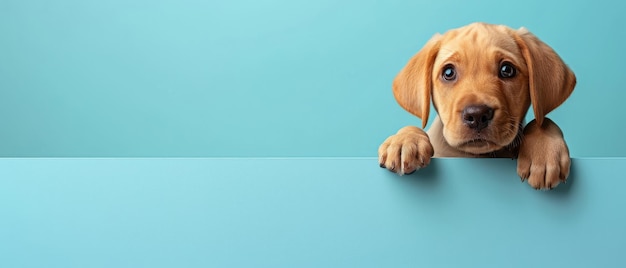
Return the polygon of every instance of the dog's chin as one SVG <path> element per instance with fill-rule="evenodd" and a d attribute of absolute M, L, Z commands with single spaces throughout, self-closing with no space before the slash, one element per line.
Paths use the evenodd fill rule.
<path fill-rule="evenodd" d="M 480 138 L 478 139 L 473 139 L 459 142 L 459 143 L 452 146 L 459 150 L 465 152 L 472 154 L 484 154 L 494 152 L 499 150 L 504 147 L 492 141 L 485 139 Z"/>
<path fill-rule="evenodd" d="M 477 155 L 490 153 L 495 152 L 504 148 L 504 147 L 511 142 L 506 142 L 500 141 L 496 139 L 490 135 L 472 134 L 459 137 L 455 137 L 454 135 L 447 136 L 444 131 L 444 138 L 449 145 L 454 148 L 458 150 L 466 153 L 473 154 Z"/>

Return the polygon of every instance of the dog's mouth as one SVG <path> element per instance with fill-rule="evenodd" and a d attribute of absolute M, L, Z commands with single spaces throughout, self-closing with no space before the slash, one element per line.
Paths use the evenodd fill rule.
<path fill-rule="evenodd" d="M 499 125 L 493 124 L 481 130 L 474 130 L 466 127 L 456 128 L 446 128 L 444 124 L 443 133 L 443 137 L 450 146 L 460 151 L 475 155 L 481 155 L 499 151 L 512 142 L 514 137 L 510 137 L 509 132 L 505 132 L 503 128 Z M 517 132 L 517 129 L 510 129 L 513 130 Z"/>

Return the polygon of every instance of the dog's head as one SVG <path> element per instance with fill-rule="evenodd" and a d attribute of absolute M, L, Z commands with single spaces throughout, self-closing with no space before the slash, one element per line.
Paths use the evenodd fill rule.
<path fill-rule="evenodd" d="M 437 34 L 415 55 L 401 71 L 393 82 L 393 90 L 395 98 L 404 109 L 422 119 L 422 127 L 426 126 L 429 114 L 431 98 L 443 124 L 443 136 L 447 143 L 459 150 L 474 154 L 482 154 L 498 150 L 512 143 L 520 130 L 520 126 L 532 102 L 536 122 L 541 126 L 545 115 L 563 103 L 573 91 L 576 81 L 575 75 L 552 49 L 524 28 L 514 30 L 505 26 L 480 23 L 476 23 L 449 31 L 442 35 Z"/>

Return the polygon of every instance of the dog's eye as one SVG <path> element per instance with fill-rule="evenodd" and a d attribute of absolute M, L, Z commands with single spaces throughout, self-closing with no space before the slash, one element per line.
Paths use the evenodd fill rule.
<path fill-rule="evenodd" d="M 456 79 L 456 72 L 453 65 L 448 65 L 444 67 L 442 74 L 442 78 L 447 81 L 452 81 Z"/>
<path fill-rule="evenodd" d="M 516 70 L 511 63 L 507 62 L 503 62 L 500 68 L 499 77 L 502 78 L 511 78 L 515 76 L 516 74 Z"/>

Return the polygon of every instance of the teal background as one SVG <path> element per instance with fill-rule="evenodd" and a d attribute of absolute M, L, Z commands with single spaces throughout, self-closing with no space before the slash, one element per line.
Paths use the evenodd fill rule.
<path fill-rule="evenodd" d="M 573 156 L 624 156 L 626 151 L 624 115 L 623 52 L 626 23 L 623 19 L 626 2 L 615 1 L 429 1 L 317 0 L 313 1 L 253 0 L 212 1 L 179 0 L 173 1 L 121 0 L 104 1 L 86 0 L 1 0 L 0 8 L 0 156 L 369 156 L 375 156 L 379 142 L 406 124 L 420 125 L 420 121 L 402 110 L 393 99 L 389 85 L 396 74 L 433 34 L 478 21 L 527 27 L 556 50 L 578 75 L 578 85 L 569 101 L 550 115 L 564 131 Z"/>
<path fill-rule="evenodd" d="M 626 145 L 622 140 L 625 133 L 623 71 L 626 3 L 614 1 L 561 2 L 555 1 L 336 1 L 324 0 L 308 1 L 82 0 L 0 0 L 0 157 L 0 214 L 0 267 L 554 267 L 623 267 L 626 241 L 623 189 Z M 548 192 L 535 191 L 518 180 L 514 161 L 506 159 L 434 159 L 428 168 L 402 178 L 378 167 L 375 155 L 379 143 L 402 126 L 421 122 L 401 109 L 391 95 L 390 82 L 406 62 L 432 35 L 476 21 L 527 27 L 556 50 L 577 74 L 578 85 L 569 101 L 549 115 L 562 127 L 574 158 L 569 183 Z M 40 155 L 45 158 L 5 158 Z M 331 156 L 366 156 L 339 159 Z"/>
<path fill-rule="evenodd" d="M 434 159 L 429 167 L 412 175 L 400 177 L 378 167 L 376 157 L 366 158 L 234 158 L 230 159 L 186 158 L 112 158 L 0 159 L 0 266 L 15 268 L 40 267 L 347 267 L 625 267 L 624 250 L 626 246 L 626 223 L 623 168 L 626 158 L 582 158 L 573 160 L 572 173 L 568 183 L 548 192 L 536 191 L 517 178 L 514 161 L 507 159 Z"/>

